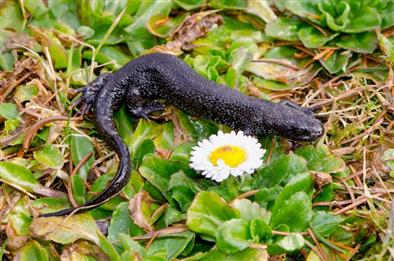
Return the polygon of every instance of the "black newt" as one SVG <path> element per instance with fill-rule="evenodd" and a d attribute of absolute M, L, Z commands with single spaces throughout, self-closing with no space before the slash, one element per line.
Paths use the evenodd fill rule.
<path fill-rule="evenodd" d="M 43 217 L 67 215 L 71 213 L 77 213 L 92 209 L 104 203 L 118 194 L 127 183 L 130 175 L 131 165 L 129 151 L 116 130 L 113 119 L 113 114 L 124 103 L 128 111 L 134 116 L 148 118 L 150 113 L 163 110 L 166 104 L 171 104 L 191 115 L 215 121 L 237 130 L 242 130 L 245 134 L 258 135 L 276 134 L 289 139 L 299 141 L 312 141 L 322 136 L 324 129 L 320 121 L 314 117 L 313 112 L 287 100 L 275 103 L 244 95 L 235 90 L 206 79 L 200 76 L 180 59 L 172 55 L 161 53 L 154 53 L 141 56 L 128 63 L 114 74 L 107 73 L 100 76 L 83 89 L 82 101 L 84 102 L 84 111 L 92 107 L 95 120 L 100 133 L 104 136 L 116 151 L 120 159 L 120 166 L 112 182 L 103 192 L 80 207 L 67 209 L 57 212 L 40 215 Z"/>

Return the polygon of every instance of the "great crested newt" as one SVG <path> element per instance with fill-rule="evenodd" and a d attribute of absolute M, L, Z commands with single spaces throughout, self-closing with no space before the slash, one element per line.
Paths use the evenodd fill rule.
<path fill-rule="evenodd" d="M 67 215 L 71 213 L 77 213 L 92 209 L 106 202 L 118 194 L 128 182 L 131 169 L 130 155 L 127 147 L 117 132 L 113 119 L 113 115 L 123 103 L 130 114 L 136 117 L 148 118 L 151 113 L 165 109 L 165 104 L 171 104 L 191 115 L 210 120 L 227 126 L 235 130 L 241 130 L 246 134 L 258 136 L 262 135 L 275 134 L 296 141 L 312 141 L 322 136 L 324 129 L 322 124 L 314 115 L 312 111 L 287 100 L 276 103 L 245 95 L 224 85 L 217 84 L 202 77 L 180 59 L 173 55 L 161 53 L 154 53 L 141 56 L 129 62 L 116 72 L 102 74 L 84 88 L 81 98 L 86 110 L 92 108 L 95 121 L 99 131 L 113 147 L 120 159 L 118 171 L 108 187 L 100 194 L 79 207 L 41 215 L 43 217 Z"/>

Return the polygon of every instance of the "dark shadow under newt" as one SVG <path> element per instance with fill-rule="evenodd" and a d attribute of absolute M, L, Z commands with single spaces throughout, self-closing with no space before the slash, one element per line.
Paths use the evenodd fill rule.
<path fill-rule="evenodd" d="M 128 111 L 134 116 L 148 118 L 150 113 L 163 110 L 166 104 L 171 104 L 191 115 L 211 120 L 225 125 L 235 130 L 241 130 L 248 134 L 257 136 L 261 135 L 274 134 L 296 141 L 312 141 L 322 136 L 324 129 L 320 121 L 314 117 L 313 112 L 287 100 L 275 103 L 244 95 L 235 90 L 206 79 L 200 76 L 180 59 L 172 55 L 161 53 L 146 54 L 131 61 L 114 74 L 107 73 L 100 76 L 83 89 L 82 100 L 86 109 L 92 107 L 95 120 L 99 131 L 114 148 L 120 159 L 120 163 L 117 173 L 109 186 L 100 194 L 87 202 L 83 206 L 41 215 L 43 217 L 67 215 L 71 213 L 77 213 L 92 209 L 106 202 L 118 194 L 128 182 L 131 169 L 131 165 L 129 151 L 116 130 L 113 119 L 113 113 L 118 110 L 121 105 L 125 104 Z"/>

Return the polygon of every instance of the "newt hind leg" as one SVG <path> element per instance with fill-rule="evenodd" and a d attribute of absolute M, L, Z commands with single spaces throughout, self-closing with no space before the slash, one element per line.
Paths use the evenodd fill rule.
<path fill-rule="evenodd" d="M 78 92 L 82 93 L 81 97 L 76 100 L 72 106 L 74 107 L 80 103 L 82 103 L 82 105 L 80 111 L 81 115 L 83 115 L 89 111 L 90 111 L 92 107 L 95 100 L 96 96 L 101 89 L 107 83 L 109 79 L 112 75 L 111 73 L 105 73 L 100 75 L 94 80 L 84 87 L 78 89 L 77 92 Z"/>
<path fill-rule="evenodd" d="M 150 119 L 150 114 L 156 112 L 162 111 L 165 109 L 165 105 L 159 101 L 155 100 L 144 99 L 144 98 L 140 96 L 138 89 L 132 89 L 127 93 L 126 100 L 126 107 L 129 112 L 129 113 L 138 118 L 141 118 Z"/>

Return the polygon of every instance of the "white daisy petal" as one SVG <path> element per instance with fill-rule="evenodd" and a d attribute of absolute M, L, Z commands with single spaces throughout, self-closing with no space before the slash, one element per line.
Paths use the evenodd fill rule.
<path fill-rule="evenodd" d="M 201 172 L 202 175 L 215 181 L 220 182 L 231 176 L 239 177 L 246 173 L 251 175 L 255 170 L 263 165 L 262 158 L 266 152 L 261 146 L 257 139 L 251 136 L 246 136 L 242 131 L 226 133 L 219 131 L 216 135 L 212 135 L 207 139 L 197 142 L 198 145 L 192 148 L 190 162 L 189 166 Z"/>

